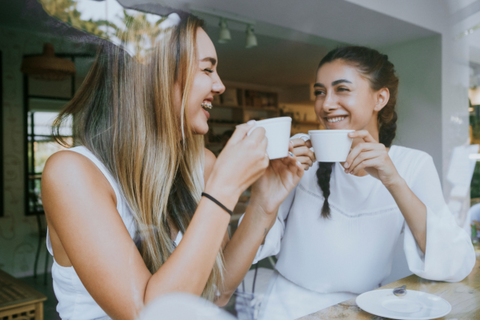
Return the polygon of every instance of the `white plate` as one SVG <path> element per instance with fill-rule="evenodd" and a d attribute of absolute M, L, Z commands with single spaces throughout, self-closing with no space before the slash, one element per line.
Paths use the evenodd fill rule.
<path fill-rule="evenodd" d="M 410 320 L 413 319 L 417 320 L 438 318 L 447 315 L 451 310 L 451 305 L 447 301 L 440 297 L 431 294 L 413 290 L 407 290 L 407 294 L 402 297 L 398 297 L 393 294 L 393 289 L 384 289 L 380 290 L 375 290 L 364 293 L 360 295 L 356 298 L 357 305 L 366 312 L 379 316 L 394 319 Z"/>

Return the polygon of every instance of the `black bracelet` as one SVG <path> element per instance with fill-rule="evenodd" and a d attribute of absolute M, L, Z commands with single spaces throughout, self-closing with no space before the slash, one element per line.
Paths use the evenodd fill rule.
<path fill-rule="evenodd" d="M 233 214 L 233 212 L 227 208 L 221 203 L 216 199 L 210 195 L 206 193 L 202 192 L 202 194 L 200 195 L 204 196 L 212 201 L 220 207 L 227 212 L 232 216 Z"/>

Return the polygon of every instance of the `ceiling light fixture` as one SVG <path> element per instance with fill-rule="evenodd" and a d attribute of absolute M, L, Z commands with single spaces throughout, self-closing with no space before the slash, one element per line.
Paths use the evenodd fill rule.
<path fill-rule="evenodd" d="M 245 47 L 248 48 L 252 48 L 257 46 L 258 45 L 256 37 L 254 33 L 254 29 L 252 25 L 247 25 L 246 34 L 246 43 Z"/>
<path fill-rule="evenodd" d="M 219 35 L 218 42 L 224 44 L 222 43 L 227 43 L 231 40 L 231 36 L 230 32 L 228 28 L 227 21 L 225 18 L 221 17 L 220 20 L 219 24 L 220 30 Z"/>
<path fill-rule="evenodd" d="M 256 23 L 255 21 L 249 18 L 240 16 L 240 15 L 211 8 L 206 8 L 191 4 L 188 7 L 191 12 L 197 14 L 204 16 L 219 17 L 220 19 L 219 28 L 220 26 L 220 32 L 218 40 L 219 43 L 226 43 L 230 41 L 231 37 L 229 29 L 228 30 L 227 20 L 247 25 L 247 29 L 246 32 L 247 36 L 246 41 L 246 48 L 250 48 L 254 47 L 258 45 L 256 37 L 254 33 L 253 27 Z"/>
<path fill-rule="evenodd" d="M 460 39 L 469 35 L 473 33 L 477 30 L 480 29 L 480 23 L 464 31 L 457 35 L 456 39 Z"/>

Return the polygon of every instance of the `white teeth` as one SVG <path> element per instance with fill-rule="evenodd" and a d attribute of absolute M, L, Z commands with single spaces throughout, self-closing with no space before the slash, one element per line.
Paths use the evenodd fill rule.
<path fill-rule="evenodd" d="M 337 117 L 335 118 L 331 118 L 327 119 L 328 122 L 333 123 L 338 122 L 346 118 L 344 117 Z"/>
<path fill-rule="evenodd" d="M 202 108 L 208 109 L 212 109 L 212 104 L 209 102 L 204 102 L 201 104 Z"/>

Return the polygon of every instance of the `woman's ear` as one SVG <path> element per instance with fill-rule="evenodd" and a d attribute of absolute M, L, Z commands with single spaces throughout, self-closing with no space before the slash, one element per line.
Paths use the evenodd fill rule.
<path fill-rule="evenodd" d="M 384 106 L 388 103 L 390 96 L 389 89 L 387 88 L 383 88 L 376 92 L 376 104 L 374 110 L 378 112 L 383 109 Z"/>

